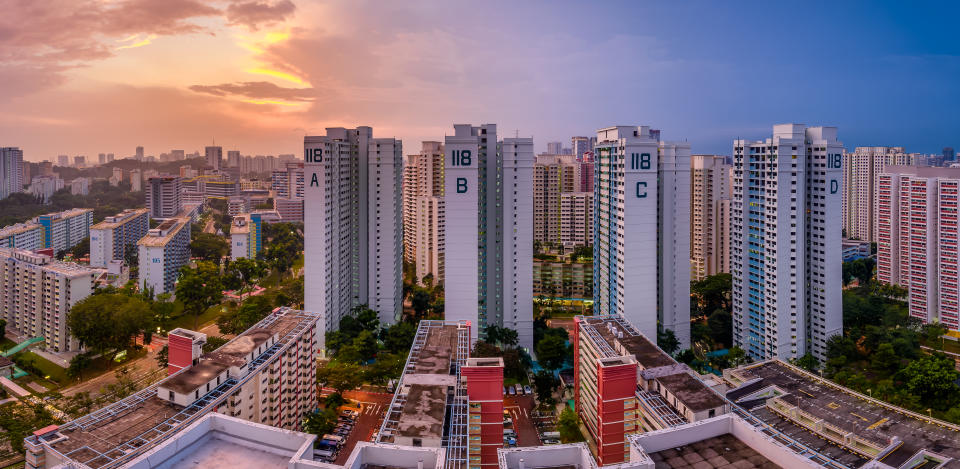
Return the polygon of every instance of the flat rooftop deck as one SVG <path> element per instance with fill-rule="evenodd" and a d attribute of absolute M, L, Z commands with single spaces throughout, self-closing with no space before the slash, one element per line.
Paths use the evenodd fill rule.
<path fill-rule="evenodd" d="M 431 328 L 428 333 L 426 341 L 414 366 L 413 374 L 451 374 L 451 363 L 456 359 L 458 334 L 458 328 L 454 325 L 443 325 L 445 326 Z"/>
<path fill-rule="evenodd" d="M 615 317 L 606 316 L 597 318 L 582 317 L 582 322 L 593 327 L 612 349 L 617 350 L 619 345 L 629 353 L 634 355 L 642 370 L 674 365 L 678 363 L 643 335 L 623 327 L 621 323 Z M 608 324 L 613 326 L 613 332 Z"/>
<path fill-rule="evenodd" d="M 690 409 L 695 412 L 699 412 L 720 407 L 725 404 L 724 400 L 715 392 L 706 386 L 703 382 L 686 372 L 683 372 L 660 377 L 656 379 Z"/>
<path fill-rule="evenodd" d="M 272 453 L 264 450 L 258 449 L 221 438 L 215 432 L 210 436 L 205 438 L 201 441 L 194 444 L 186 450 L 179 453 L 176 457 L 155 468 L 158 469 L 193 468 L 216 469 L 256 468 L 261 469 L 286 469 L 290 462 L 291 456 Z"/>
<path fill-rule="evenodd" d="M 776 469 L 780 467 L 769 460 L 731 434 L 725 434 L 676 448 L 656 452 L 649 455 L 654 461 L 656 468 L 691 469 L 726 468 L 747 469 L 753 468 Z"/>
<path fill-rule="evenodd" d="M 401 436 L 419 438 L 425 437 L 432 438 L 442 438 L 448 386 L 440 385 L 411 385 L 407 395 L 407 399 L 403 406 L 402 417 L 399 423 L 396 433 Z"/>
<path fill-rule="evenodd" d="M 746 373 L 763 379 L 763 385 L 775 385 L 790 394 L 782 396 L 782 400 L 845 430 L 868 440 L 878 442 L 889 442 L 894 436 L 904 441 L 901 446 L 884 458 L 883 463 L 896 467 L 902 464 L 919 450 L 923 449 L 955 459 L 945 467 L 960 467 L 960 433 L 925 419 L 902 413 L 892 406 L 888 407 L 859 398 L 850 391 L 835 384 L 833 386 L 822 384 L 819 379 L 799 373 L 780 363 L 772 361 L 748 369 Z M 786 421 L 763 406 L 749 411 L 772 425 Z"/>

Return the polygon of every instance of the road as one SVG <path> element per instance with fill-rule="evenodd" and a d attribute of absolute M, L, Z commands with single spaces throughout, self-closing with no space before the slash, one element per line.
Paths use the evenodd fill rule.
<path fill-rule="evenodd" d="M 534 409 L 534 400 L 532 395 L 507 395 L 504 399 L 504 406 L 513 420 L 513 427 L 517 434 L 517 445 L 521 447 L 538 446 L 540 443 L 538 431 L 531 417 L 531 413 Z"/>

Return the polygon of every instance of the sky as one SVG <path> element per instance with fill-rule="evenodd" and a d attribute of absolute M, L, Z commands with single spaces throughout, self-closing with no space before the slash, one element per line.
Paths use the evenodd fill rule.
<path fill-rule="evenodd" d="M 733 138 L 760 139 L 770 135 L 772 124 L 788 122 L 837 126 L 844 146 L 905 146 L 909 152 L 939 153 L 944 146 L 960 147 L 960 4 L 948 2 L 554 1 L 470 1 L 148 0 L 0 0 L 0 146 L 20 146 L 29 161 L 54 160 L 57 154 L 131 156 L 138 144 L 155 156 L 174 148 L 191 152 L 213 143 L 248 155 L 300 153 L 304 134 L 322 134 L 326 127 L 372 126 L 376 137 L 402 137 L 405 154 L 418 152 L 422 140 L 442 140 L 455 123 L 497 123 L 502 136 L 534 136 L 536 151 L 544 151 L 548 141 L 564 141 L 612 125 L 648 125 L 662 130 L 664 140 L 690 141 L 693 153 L 729 154 Z"/>

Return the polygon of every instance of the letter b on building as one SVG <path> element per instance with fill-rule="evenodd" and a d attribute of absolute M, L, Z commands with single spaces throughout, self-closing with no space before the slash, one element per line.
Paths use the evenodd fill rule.
<path fill-rule="evenodd" d="M 466 193 L 467 191 L 467 180 L 466 178 L 458 177 L 456 180 L 456 192 L 459 193 Z"/>

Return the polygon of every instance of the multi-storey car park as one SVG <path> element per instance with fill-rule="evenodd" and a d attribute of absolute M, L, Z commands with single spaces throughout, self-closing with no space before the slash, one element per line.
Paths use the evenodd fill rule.
<path fill-rule="evenodd" d="M 738 415 L 755 422 L 783 442 L 790 441 L 794 447 L 803 447 L 833 461 L 832 467 L 925 468 L 960 468 L 960 427 L 897 407 L 854 391 L 779 360 L 771 360 L 724 371 L 724 378 L 733 387 L 726 394 Z"/>
<path fill-rule="evenodd" d="M 189 427 L 210 413 L 219 413 L 285 429 L 299 429 L 303 416 L 317 407 L 316 378 L 317 333 L 320 314 L 278 307 L 265 319 L 215 351 L 196 358 L 194 364 L 128 397 L 78 419 L 59 426 L 53 425 L 36 431 L 25 440 L 27 467 L 32 469 L 62 467 L 92 468 L 151 467 L 156 466 L 131 464 L 134 460 L 174 440 L 184 437 Z"/>

